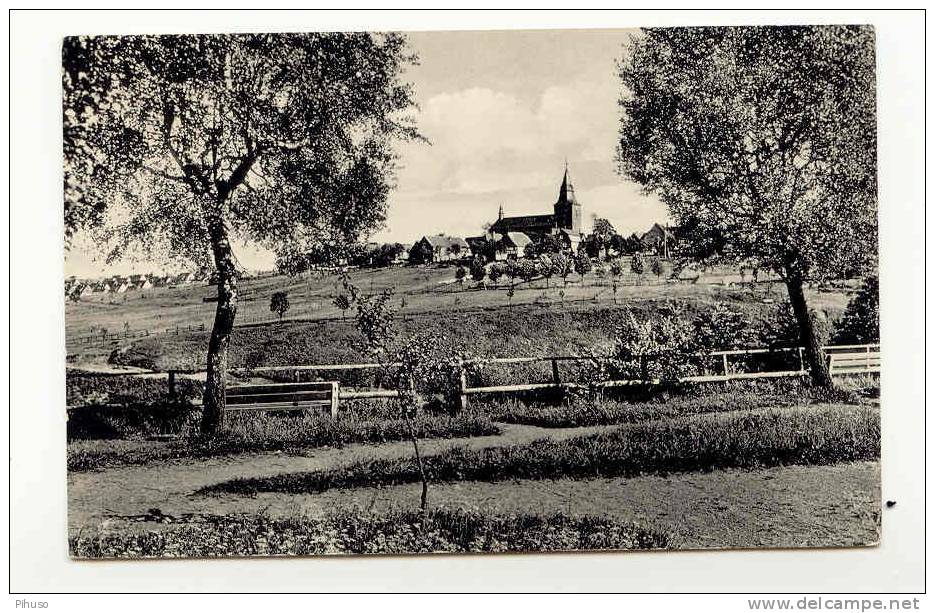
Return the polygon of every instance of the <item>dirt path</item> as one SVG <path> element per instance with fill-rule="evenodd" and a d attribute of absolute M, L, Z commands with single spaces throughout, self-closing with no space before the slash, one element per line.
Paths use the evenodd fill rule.
<path fill-rule="evenodd" d="M 549 512 L 608 515 L 656 528 L 671 535 L 677 548 L 829 547 L 873 544 L 879 540 L 880 478 L 878 462 L 860 462 L 828 466 L 793 466 L 754 470 L 726 470 L 704 473 L 580 480 L 564 479 L 536 481 L 527 480 L 505 483 L 461 482 L 429 486 L 429 504 L 434 507 L 467 508 L 506 514 Z M 307 514 L 317 517 L 337 508 L 360 508 L 378 511 L 417 507 L 421 486 L 415 484 L 382 488 L 364 488 L 303 495 L 260 494 L 253 498 L 224 497 L 221 511 L 216 510 L 219 499 L 210 499 L 213 512 L 265 512 L 275 515 Z"/>
<path fill-rule="evenodd" d="M 332 468 L 366 459 L 388 459 L 412 456 L 412 448 L 408 440 L 377 445 L 351 445 L 338 449 L 315 449 L 302 456 L 278 453 L 253 454 L 197 460 L 174 461 L 154 466 L 130 466 L 68 475 L 69 525 L 71 530 L 97 525 L 110 517 L 145 513 L 151 508 L 158 508 L 166 514 L 239 512 L 242 502 L 238 497 L 210 498 L 190 495 L 195 491 L 206 486 L 240 477 L 259 477 L 292 472 Z M 521 425 L 500 424 L 502 434 L 493 436 L 447 439 L 428 439 L 420 441 L 420 449 L 427 455 L 438 453 L 449 447 L 462 446 L 476 449 L 522 443 L 548 437 L 556 440 L 590 434 L 618 426 L 555 429 Z"/>

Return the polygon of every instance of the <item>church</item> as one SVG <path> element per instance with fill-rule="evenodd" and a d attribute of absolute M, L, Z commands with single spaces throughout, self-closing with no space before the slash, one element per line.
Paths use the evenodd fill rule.
<path fill-rule="evenodd" d="M 504 217 L 502 204 L 499 210 L 498 219 L 489 227 L 486 236 L 469 238 L 468 243 L 473 246 L 485 242 L 498 242 L 497 250 L 498 256 L 505 255 L 522 256 L 522 247 L 531 242 L 536 242 L 546 235 L 560 236 L 567 246 L 573 250 L 577 248 L 582 235 L 582 217 L 581 206 L 576 197 L 569 175 L 567 161 L 564 174 L 559 190 L 558 198 L 553 205 L 553 213 L 508 217 Z"/>

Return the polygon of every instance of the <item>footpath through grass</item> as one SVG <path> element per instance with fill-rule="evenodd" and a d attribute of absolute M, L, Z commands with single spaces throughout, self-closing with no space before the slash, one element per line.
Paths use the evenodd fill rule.
<path fill-rule="evenodd" d="M 544 515 L 488 515 L 474 511 L 433 509 L 424 516 L 418 511 L 399 511 L 377 515 L 355 510 L 338 513 L 319 520 L 305 517 L 275 519 L 262 515 L 232 516 L 211 516 L 170 528 L 137 532 L 79 534 L 69 540 L 71 556 L 83 558 L 214 557 L 220 556 L 354 554 L 394 553 L 477 552 L 653 549 L 670 547 L 669 537 L 665 534 L 610 518 L 592 516 Z"/>
<path fill-rule="evenodd" d="M 787 465 L 820 465 L 879 458 L 880 448 L 879 409 L 865 406 L 817 406 L 813 407 L 767 410 L 763 412 L 698 416 L 626 426 L 605 433 L 556 441 L 545 439 L 528 444 L 472 450 L 456 447 L 423 459 L 431 482 L 469 481 L 492 482 L 517 479 L 628 477 L 644 474 L 714 470 L 728 468 L 757 468 Z M 207 487 L 200 493 L 253 495 L 261 492 L 314 493 L 336 488 L 378 487 L 418 482 L 420 476 L 414 459 L 368 460 L 332 470 L 304 472 L 249 479 L 237 479 Z"/>

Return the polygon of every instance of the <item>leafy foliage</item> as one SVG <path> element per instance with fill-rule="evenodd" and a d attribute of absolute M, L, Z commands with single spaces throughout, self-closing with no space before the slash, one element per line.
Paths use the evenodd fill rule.
<path fill-rule="evenodd" d="M 482 282 L 487 275 L 486 264 L 484 257 L 480 255 L 478 255 L 471 260 L 470 265 L 470 275 L 473 280 L 478 283 Z"/>
<path fill-rule="evenodd" d="M 579 251 L 574 258 L 573 265 L 575 273 L 579 275 L 583 284 L 585 275 L 592 270 L 592 265 L 591 260 L 586 252 Z"/>
<path fill-rule="evenodd" d="M 876 253 L 876 143 L 873 29 L 865 26 L 824 26 L 816 27 L 723 27 L 646 30 L 632 45 L 619 70 L 626 91 L 623 98 L 618 155 L 620 171 L 661 196 L 697 257 L 713 256 L 754 262 L 758 269 L 810 279 L 844 275 L 873 261 Z"/>
<path fill-rule="evenodd" d="M 270 302 L 270 311 L 277 314 L 281 320 L 285 313 L 289 310 L 290 306 L 288 295 L 288 292 L 282 291 L 277 291 L 272 294 Z"/>
<path fill-rule="evenodd" d="M 651 28 L 633 42 L 618 71 L 624 88 L 618 152 L 619 171 L 661 197 L 677 225 L 682 258 L 732 261 L 774 273 L 785 281 L 814 383 L 832 386 L 803 290 L 804 281 L 846 277 L 875 268 L 877 248 L 877 206 L 874 35 L 870 26 Z"/>
<path fill-rule="evenodd" d="M 133 245 L 145 252 L 184 256 L 202 265 L 211 260 L 210 226 L 218 220 L 234 235 L 277 251 L 296 246 L 348 243 L 382 223 L 394 160 L 392 140 L 417 136 L 406 114 L 411 107 L 411 89 L 398 78 L 413 59 L 402 36 L 359 33 L 310 33 L 306 34 L 263 34 L 99 37 L 67 38 L 64 47 L 66 209 L 73 218 L 103 223 L 96 237 L 106 239 L 114 258 Z M 118 206 L 121 210 L 105 216 L 77 213 Z"/>

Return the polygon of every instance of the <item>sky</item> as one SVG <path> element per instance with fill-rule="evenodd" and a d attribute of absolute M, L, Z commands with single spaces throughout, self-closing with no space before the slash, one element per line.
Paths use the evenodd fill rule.
<path fill-rule="evenodd" d="M 495 221 L 501 203 L 506 215 L 549 213 L 557 197 L 566 159 L 579 203 L 586 232 L 595 216 L 608 218 L 620 233 L 642 232 L 658 221 L 666 221 L 665 208 L 657 199 L 616 174 L 614 159 L 619 115 L 620 84 L 615 68 L 634 30 L 529 30 L 473 32 L 410 32 L 410 45 L 420 58 L 420 64 L 409 68 L 403 77 L 414 85 L 417 127 L 431 144 L 412 142 L 399 145 L 400 164 L 395 187 L 389 198 L 386 225 L 371 240 L 410 243 L 427 234 L 445 233 L 464 237 L 482 234 L 484 223 Z M 161 271 L 161 265 L 144 262 L 121 262 L 107 267 L 93 257 L 94 247 L 80 240 L 66 256 L 66 275 L 91 276 L 114 273 Z M 250 270 L 272 269 L 274 258 L 270 253 L 244 245 L 234 245 L 239 261 Z"/>

